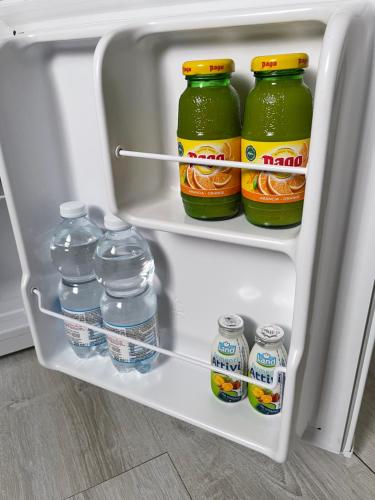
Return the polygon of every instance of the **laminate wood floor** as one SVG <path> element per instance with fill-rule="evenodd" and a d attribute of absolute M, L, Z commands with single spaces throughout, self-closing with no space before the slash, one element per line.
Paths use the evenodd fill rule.
<path fill-rule="evenodd" d="M 365 397 L 357 435 L 356 452 L 350 460 L 298 443 L 286 464 L 277 464 L 261 455 L 177 420 L 95 387 L 41 367 L 38 363 L 33 349 L 0 358 L 0 500 L 157 500 L 195 499 L 199 500 L 304 499 L 374 500 L 375 496 L 375 429 L 375 367 L 369 378 L 367 390 L 372 397 Z"/>

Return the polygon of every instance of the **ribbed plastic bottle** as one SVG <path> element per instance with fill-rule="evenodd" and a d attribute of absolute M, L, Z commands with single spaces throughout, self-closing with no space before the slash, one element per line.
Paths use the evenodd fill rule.
<path fill-rule="evenodd" d="M 157 300 L 152 284 L 154 273 L 154 261 L 148 243 L 137 231 L 134 226 L 128 224 L 113 215 L 107 215 L 104 220 L 106 231 L 97 247 L 95 257 L 95 270 L 98 281 L 103 284 L 105 289 L 100 302 L 104 328 L 120 334 L 122 336 L 107 336 L 110 356 L 115 367 L 121 372 L 128 372 L 134 369 L 141 373 L 147 373 L 151 368 L 157 357 L 158 352 L 129 343 L 126 338 L 134 338 L 153 345 L 159 345 L 157 319 Z"/>
<path fill-rule="evenodd" d="M 67 316 L 97 326 L 101 326 L 100 298 L 102 293 L 102 288 L 95 278 L 94 263 L 94 255 L 96 246 L 103 232 L 87 218 L 87 208 L 83 203 L 76 201 L 63 203 L 60 207 L 60 214 L 63 220 L 56 229 L 50 247 L 51 256 L 54 263 L 61 275 L 58 292 L 62 313 Z M 107 350 L 107 344 L 105 335 L 96 332 L 86 327 L 81 327 L 67 321 L 64 324 L 66 333 L 73 349 L 79 357 L 86 358 L 98 353 L 105 354 Z"/>

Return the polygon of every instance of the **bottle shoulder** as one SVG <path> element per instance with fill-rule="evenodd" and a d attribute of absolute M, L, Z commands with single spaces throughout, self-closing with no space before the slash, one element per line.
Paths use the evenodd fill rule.
<path fill-rule="evenodd" d="M 59 245 L 63 244 L 67 246 L 79 245 L 99 240 L 104 232 L 99 227 L 92 223 L 87 219 L 83 218 L 78 220 L 72 219 L 64 219 L 56 229 L 52 241 L 52 245 Z"/>
<path fill-rule="evenodd" d="M 181 138 L 193 140 L 215 140 L 241 136 L 241 128 L 240 105 L 238 94 L 232 86 L 220 88 L 209 88 L 205 89 L 188 87 L 181 96 L 179 102 L 178 125 L 177 135 Z"/>
<path fill-rule="evenodd" d="M 294 85 L 270 85 L 262 86 L 258 84 L 250 91 L 246 100 L 242 133 L 243 138 L 256 141 L 274 141 L 279 142 L 305 139 L 310 137 L 313 106 L 311 93 L 309 88 L 301 82 L 298 86 Z"/>

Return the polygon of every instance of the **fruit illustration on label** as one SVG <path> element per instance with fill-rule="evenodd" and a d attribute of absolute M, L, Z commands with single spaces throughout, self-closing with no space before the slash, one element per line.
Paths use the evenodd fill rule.
<path fill-rule="evenodd" d="M 197 197 L 218 198 L 240 193 L 241 187 L 241 173 L 239 169 L 228 167 L 223 168 L 215 166 L 196 165 L 192 163 L 188 165 L 184 164 L 180 164 L 180 181 L 182 193 Z M 202 144 L 202 141 L 192 141 L 179 139 L 179 152 L 192 159 L 197 158 L 201 159 L 224 160 L 239 161 L 240 157 L 240 138 L 234 138 L 222 140 L 212 141 Z"/>
<path fill-rule="evenodd" d="M 243 322 L 242 318 L 236 315 L 228 315 L 219 317 L 219 335 L 215 338 L 211 355 L 211 362 L 213 369 L 211 372 L 211 388 L 214 395 L 220 400 L 228 403 L 232 403 L 240 401 L 246 396 L 247 388 L 246 382 L 236 379 L 236 373 L 242 375 L 247 372 L 248 347 L 246 339 L 243 333 Z M 215 368 L 229 371 L 229 375 L 216 372 Z"/>
<path fill-rule="evenodd" d="M 251 351 L 249 359 L 249 375 L 255 382 L 248 385 L 248 396 L 250 404 L 255 410 L 264 415 L 275 415 L 281 411 L 284 382 L 284 374 L 277 374 L 275 371 L 277 367 L 285 366 L 287 357 L 285 349 L 282 342 L 284 336 L 284 332 L 282 328 L 276 325 L 269 325 L 257 329 L 255 338 L 256 342 Z M 255 381 L 265 383 L 271 385 L 274 381 L 274 377 L 277 377 L 277 382 L 272 389 L 258 386 Z"/>
<path fill-rule="evenodd" d="M 255 201 L 260 201 L 264 203 L 288 203 L 304 200 L 305 182 L 305 176 L 301 174 L 260 172 L 243 169 L 242 176 L 242 193 L 244 198 Z M 242 146 L 242 155 L 243 161 L 249 161 L 248 157 L 250 146 L 253 159 L 252 162 L 266 165 L 277 166 L 302 167 L 306 166 L 308 157 L 309 138 L 301 141 L 294 141 L 287 144 L 281 143 L 263 143 L 252 141 L 251 144 L 244 140 Z"/>

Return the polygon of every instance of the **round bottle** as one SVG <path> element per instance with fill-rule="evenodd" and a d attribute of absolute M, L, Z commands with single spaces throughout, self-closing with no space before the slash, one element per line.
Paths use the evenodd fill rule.
<path fill-rule="evenodd" d="M 255 77 L 255 86 L 250 92 L 246 101 L 241 146 L 241 161 L 274 166 L 304 167 L 307 163 L 309 149 L 312 115 L 312 98 L 310 90 L 303 81 L 304 68 L 308 67 L 308 55 L 303 53 L 294 53 L 255 57 L 250 65 Z M 278 174 L 242 169 L 242 198 L 245 215 L 249 222 L 259 226 L 282 227 L 297 225 L 301 222 L 305 187 L 305 176 L 301 174 Z"/>
<path fill-rule="evenodd" d="M 62 311 L 65 316 L 96 326 L 101 326 L 101 316 L 99 304 L 102 291 L 102 286 L 95 280 L 94 263 L 94 251 L 103 231 L 87 219 L 87 207 L 82 202 L 74 201 L 63 203 L 60 207 L 62 222 L 57 228 L 50 246 L 51 257 L 61 276 L 58 292 Z M 106 354 L 107 348 L 105 335 L 96 332 L 88 328 L 64 321 L 65 332 L 75 353 L 80 357 L 85 358 L 97 353 Z"/>
<path fill-rule="evenodd" d="M 127 372 L 135 369 L 141 373 L 148 373 L 158 356 L 157 352 L 130 343 L 125 339 L 132 338 L 154 345 L 159 343 L 157 320 L 157 300 L 152 284 L 154 272 L 154 261 L 148 243 L 137 231 L 133 226 L 112 215 L 107 215 L 104 220 L 106 232 L 98 244 L 95 256 L 95 270 L 98 281 L 104 285 L 104 290 L 100 303 L 104 327 L 122 336 L 107 336 L 110 356 L 115 367 L 121 372 Z"/>
<path fill-rule="evenodd" d="M 221 316 L 218 321 L 219 333 L 213 343 L 211 357 L 211 362 L 212 366 L 227 370 L 231 372 L 246 375 L 247 371 L 247 362 L 249 355 L 249 348 L 244 333 L 244 323 L 242 318 L 234 314 Z M 222 401 L 229 403 L 234 403 L 240 401 L 246 396 L 247 390 L 247 383 L 233 377 L 213 371 L 211 373 L 211 388 L 214 395 Z"/>
<path fill-rule="evenodd" d="M 284 331 L 280 326 L 274 325 L 269 325 L 257 328 L 255 339 L 256 342 L 251 350 L 248 364 L 249 368 L 249 376 L 262 382 L 271 384 L 273 380 L 275 368 L 281 366 L 286 367 L 287 356 L 285 348 L 283 345 Z M 285 375 L 280 373 L 277 387 L 272 390 L 263 388 L 253 384 L 248 384 L 248 395 L 251 406 L 257 411 L 265 415 L 274 415 L 281 411 Z"/>
<path fill-rule="evenodd" d="M 231 75 L 234 70 L 234 62 L 230 59 L 217 60 L 196 60 L 183 63 L 182 71 L 187 81 L 187 88 L 180 97 L 178 119 L 178 155 L 194 158 L 240 161 L 241 126 L 239 98 L 230 81 Z M 241 173 L 239 169 L 200 166 L 192 164 L 180 164 L 180 180 L 181 194 L 186 214 L 194 218 L 208 220 L 215 220 L 231 218 L 238 214 L 240 208 L 241 188 Z"/>

